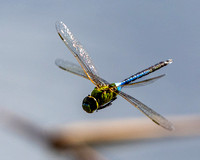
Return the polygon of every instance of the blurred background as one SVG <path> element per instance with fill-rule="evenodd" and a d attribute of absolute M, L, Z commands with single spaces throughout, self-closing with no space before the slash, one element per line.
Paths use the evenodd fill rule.
<path fill-rule="evenodd" d="M 137 0 L 131 1 L 90 1 L 72 0 L 42 1 L 34 0 L 4 1 L 0 0 L 0 102 L 0 106 L 8 109 L 46 128 L 74 122 L 100 120 L 108 120 L 121 118 L 144 117 L 141 113 L 122 98 L 118 98 L 111 107 L 89 115 L 81 109 L 82 99 L 92 91 L 94 87 L 92 83 L 82 78 L 66 72 L 58 68 L 54 62 L 56 58 L 62 58 L 76 63 L 76 59 L 72 55 L 56 33 L 55 22 L 61 20 L 67 25 L 75 36 L 83 45 L 91 56 L 93 61 L 102 77 L 110 82 L 119 81 L 160 61 L 171 58 L 175 61 L 170 65 L 149 76 L 154 76 L 165 73 L 167 74 L 164 78 L 148 86 L 132 89 L 126 89 L 125 91 L 166 117 L 174 115 L 200 114 L 200 74 L 199 70 L 200 48 L 200 1 L 194 0 L 189 1 L 183 0 L 153 1 Z M 96 150 L 110 159 L 120 160 L 124 159 L 129 160 L 136 159 L 145 160 L 149 159 L 160 160 L 187 160 L 199 160 L 200 138 L 191 137 L 182 139 L 166 139 L 137 142 L 117 143 L 107 145 L 93 146 Z M 63 157 L 29 141 L 2 127 L 0 127 L 0 159 L 5 160 L 19 159 L 23 160 L 27 159 L 32 160 L 63 159 Z"/>

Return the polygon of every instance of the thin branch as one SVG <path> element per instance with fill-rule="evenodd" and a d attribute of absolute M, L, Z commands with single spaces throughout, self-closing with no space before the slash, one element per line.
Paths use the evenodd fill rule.
<path fill-rule="evenodd" d="M 200 115 L 189 115 L 187 116 L 181 116 L 167 117 L 171 120 L 175 127 L 175 131 L 167 131 L 151 122 L 149 119 L 145 118 L 124 119 L 118 120 L 93 121 L 91 122 L 80 122 L 64 126 L 59 127 L 52 130 L 52 142 L 57 145 L 64 146 L 72 145 L 85 144 L 96 144 L 100 143 L 117 141 L 132 140 L 140 140 L 157 138 L 170 137 L 196 136 L 200 136 Z"/>
<path fill-rule="evenodd" d="M 49 146 L 55 150 L 60 151 L 71 151 L 68 153 L 72 153 L 76 159 L 77 160 L 106 160 L 106 158 L 104 157 L 99 153 L 90 147 L 84 144 L 78 145 L 73 145 L 69 144 L 68 147 L 69 148 L 62 148 L 55 145 L 52 145 L 52 138 L 48 135 L 51 135 L 45 130 L 41 127 L 22 117 L 4 108 L 0 108 L 0 122 L 2 125 L 3 123 L 5 127 L 10 129 L 15 132 L 20 133 L 27 136 L 35 141 L 36 141 Z"/>
<path fill-rule="evenodd" d="M 5 127 L 10 129 L 18 133 L 23 134 L 31 138 L 33 138 L 38 141 L 45 141 L 49 140 L 48 135 L 47 135 L 45 130 L 41 127 L 40 126 L 33 123 L 29 120 L 10 111 L 9 110 L 4 108 L 0 108 L 0 123 L 5 126 Z"/>

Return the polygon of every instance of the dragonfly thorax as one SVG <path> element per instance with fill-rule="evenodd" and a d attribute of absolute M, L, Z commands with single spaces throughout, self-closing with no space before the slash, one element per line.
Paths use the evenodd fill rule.
<path fill-rule="evenodd" d="M 92 90 L 91 95 L 89 95 L 83 99 L 82 106 L 84 110 L 88 113 L 92 113 L 96 110 L 97 110 L 103 106 L 111 101 L 111 100 L 115 99 L 117 95 L 117 91 L 114 92 L 113 90 L 116 90 L 116 88 L 115 84 L 112 84 L 108 86 L 104 86 L 99 88 L 95 87 L 93 91 Z"/>
<path fill-rule="evenodd" d="M 88 95 L 88 96 L 84 98 L 82 104 L 82 108 L 88 113 L 92 113 L 96 110 L 97 110 L 99 106 L 97 100 L 92 96 Z"/>

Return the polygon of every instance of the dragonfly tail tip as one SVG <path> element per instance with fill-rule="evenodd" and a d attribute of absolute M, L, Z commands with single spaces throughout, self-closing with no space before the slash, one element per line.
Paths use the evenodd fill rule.
<path fill-rule="evenodd" d="M 174 61 L 171 59 L 170 59 L 166 60 L 167 65 L 168 64 L 170 64 Z"/>

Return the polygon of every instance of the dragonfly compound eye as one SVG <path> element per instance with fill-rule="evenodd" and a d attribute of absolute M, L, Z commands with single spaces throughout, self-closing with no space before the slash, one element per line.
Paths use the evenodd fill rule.
<path fill-rule="evenodd" d="M 98 104 L 97 100 L 93 97 L 92 96 L 88 96 L 84 98 L 82 104 L 83 109 L 88 113 L 92 113 L 96 110 L 98 109 Z"/>

